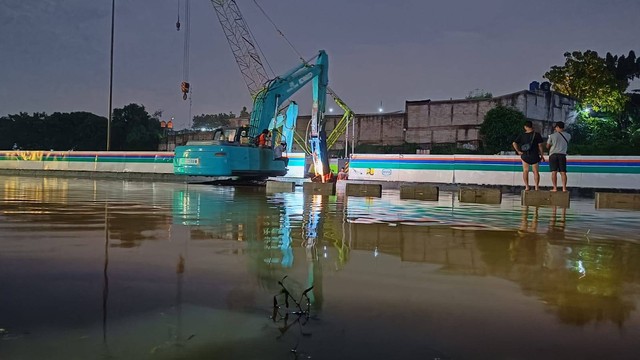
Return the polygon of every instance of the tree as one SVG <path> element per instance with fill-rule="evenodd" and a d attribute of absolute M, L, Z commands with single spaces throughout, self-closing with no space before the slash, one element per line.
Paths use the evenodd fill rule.
<path fill-rule="evenodd" d="M 523 113 L 515 109 L 500 105 L 488 111 L 480 128 L 480 134 L 482 139 L 483 149 L 486 154 L 495 154 L 501 151 L 507 151 L 511 149 L 511 145 L 517 134 L 523 131 L 523 126 L 525 122 L 525 117 Z"/>
<path fill-rule="evenodd" d="M 78 112 L 64 113 L 56 112 L 50 115 L 43 113 L 22 113 L 0 117 L 0 149 L 11 149 L 15 143 L 23 150 L 47 150 L 51 149 L 64 151 L 71 150 L 106 150 L 107 118 L 87 112 Z M 112 150 L 157 150 L 160 134 L 159 119 L 149 116 L 142 105 L 130 104 L 121 109 L 115 109 L 113 118 L 111 140 Z"/>
<path fill-rule="evenodd" d="M 630 51 L 628 55 L 615 56 L 608 52 L 605 57 L 605 62 L 608 69 L 614 76 L 618 82 L 619 88 L 626 92 L 631 82 L 635 78 L 640 78 L 640 58 L 636 58 L 635 51 Z"/>
<path fill-rule="evenodd" d="M 107 118 L 87 112 L 60 113 L 56 112 L 49 116 L 46 120 L 45 128 L 48 134 L 47 139 L 50 142 L 44 146 L 44 149 L 67 150 L 106 150 Z"/>
<path fill-rule="evenodd" d="M 228 126 L 230 123 L 229 119 L 235 118 L 237 116 L 231 112 L 229 114 L 225 113 L 213 114 L 203 114 L 194 116 L 193 121 L 192 128 L 216 128 L 221 127 Z"/>
<path fill-rule="evenodd" d="M 157 150 L 159 141 L 161 136 L 160 120 L 152 117 L 146 111 L 144 106 L 132 103 L 122 108 L 114 109 L 112 120 L 112 124 L 111 149 L 115 151 L 136 150 Z"/>
<path fill-rule="evenodd" d="M 575 51 L 571 53 L 567 52 L 564 55 L 566 60 L 564 66 L 553 66 L 543 77 L 551 81 L 553 90 L 578 99 L 582 108 L 590 108 L 596 111 L 602 111 L 617 114 L 623 110 L 628 99 L 624 93 L 629 82 L 622 83 L 610 69 L 605 59 L 599 57 L 596 51 L 587 50 L 586 52 Z"/>
<path fill-rule="evenodd" d="M 578 102 L 578 112 L 575 123 L 570 130 L 575 134 L 571 150 L 586 154 L 632 154 L 637 152 L 640 124 L 640 104 L 634 94 L 626 92 L 632 80 L 640 77 L 640 61 L 633 51 L 620 56 L 607 53 L 604 59 L 599 57 L 597 52 L 589 50 L 583 53 L 579 51 L 564 54 L 566 59 L 564 66 L 554 66 L 544 76 L 553 83 L 553 89 L 576 98 Z"/>
<path fill-rule="evenodd" d="M 474 100 L 489 99 L 493 98 L 493 96 L 491 92 L 486 91 L 483 89 L 476 89 L 474 90 L 469 92 L 469 93 L 465 98 L 465 99 L 470 100 Z"/>
<path fill-rule="evenodd" d="M 51 149 L 64 151 L 69 150 L 106 150 L 106 135 L 107 119 L 88 112 L 61 113 L 57 112 L 50 115 L 43 113 L 36 113 L 30 114 L 22 113 L 0 117 L 0 149 L 11 149 L 14 143 L 24 150 L 47 150 Z"/>
<path fill-rule="evenodd" d="M 26 150 L 37 149 L 44 149 L 45 141 L 47 134 L 43 126 L 47 117 L 47 113 L 39 113 L 35 112 L 30 115 L 24 111 L 18 114 L 8 115 L 0 119 L 0 146 L 4 149 L 11 149 L 15 143 L 22 149 Z"/>

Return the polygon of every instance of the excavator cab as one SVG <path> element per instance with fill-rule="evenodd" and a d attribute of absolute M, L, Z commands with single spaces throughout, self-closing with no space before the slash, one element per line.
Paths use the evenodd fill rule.
<path fill-rule="evenodd" d="M 249 138 L 249 126 L 241 126 L 239 127 L 230 127 L 218 128 L 214 130 L 213 136 L 212 140 L 216 142 L 223 143 L 234 143 L 242 145 L 247 145 L 250 143 Z"/>
<path fill-rule="evenodd" d="M 238 128 L 219 128 L 215 130 L 214 129 L 213 140 L 216 141 L 223 143 L 231 143 L 236 141 L 236 135 L 238 131 Z"/>

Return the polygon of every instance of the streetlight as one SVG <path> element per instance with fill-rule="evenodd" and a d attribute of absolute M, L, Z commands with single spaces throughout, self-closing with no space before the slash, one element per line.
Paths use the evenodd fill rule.
<path fill-rule="evenodd" d="M 109 92 L 109 106 L 107 130 L 107 137 L 106 150 L 109 151 L 110 149 L 111 123 L 112 121 L 112 107 L 113 73 L 113 64 L 114 42 L 114 34 L 115 12 L 115 0 L 112 0 L 111 33 L 110 61 L 110 69 Z"/>

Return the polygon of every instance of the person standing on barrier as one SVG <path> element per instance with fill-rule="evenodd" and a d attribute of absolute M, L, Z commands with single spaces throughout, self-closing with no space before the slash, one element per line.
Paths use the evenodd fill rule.
<path fill-rule="evenodd" d="M 529 170 L 530 164 L 533 169 L 534 174 L 535 190 L 539 190 L 540 175 L 539 172 L 539 163 L 545 161 L 544 156 L 544 152 L 542 144 L 543 140 L 540 134 L 534 131 L 532 121 L 526 121 L 524 125 L 525 133 L 519 134 L 512 144 L 517 154 L 521 156 L 523 171 L 523 178 L 526 192 L 530 190 L 529 181 Z"/>
<path fill-rule="evenodd" d="M 562 191 L 567 191 L 567 152 L 569 143 L 571 139 L 571 135 L 563 131 L 565 126 L 564 122 L 559 121 L 554 125 L 555 132 L 548 137 L 547 144 L 547 149 L 549 149 L 549 164 L 552 175 L 551 176 L 553 188 L 551 191 L 557 191 L 557 175 L 559 171 L 562 179 Z"/>

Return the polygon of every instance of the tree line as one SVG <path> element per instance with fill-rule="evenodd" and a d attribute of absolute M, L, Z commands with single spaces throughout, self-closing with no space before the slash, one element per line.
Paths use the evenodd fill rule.
<path fill-rule="evenodd" d="M 192 120 L 192 129 L 199 129 L 203 128 L 208 129 L 213 129 L 230 125 L 230 120 L 238 117 L 232 112 L 227 113 L 209 114 L 203 114 L 194 116 Z M 239 118 L 249 118 L 250 114 L 244 106 L 240 112 Z"/>
<path fill-rule="evenodd" d="M 76 112 L 64 113 L 56 112 L 52 114 L 37 112 L 30 114 L 22 112 L 0 117 L 0 149 L 45 150 L 59 150 L 64 151 L 71 150 L 82 151 L 106 150 L 107 126 L 107 118 L 88 112 Z M 162 133 L 159 118 L 162 112 L 157 112 L 151 115 L 145 110 L 144 106 L 136 104 L 130 104 L 121 108 L 114 109 L 112 118 L 111 131 L 111 144 L 110 149 L 114 151 L 141 150 L 157 150 Z"/>
<path fill-rule="evenodd" d="M 66 113 L 56 112 L 49 114 L 42 112 L 27 113 L 21 112 L 0 117 L 0 149 L 45 150 L 54 150 L 97 151 L 106 150 L 107 126 L 107 118 L 88 112 L 74 112 Z M 148 113 L 144 106 L 134 103 L 113 110 L 110 139 L 110 151 L 156 151 L 160 141 L 166 134 L 160 125 L 162 111 L 157 111 L 152 114 Z M 230 125 L 230 119 L 236 118 L 234 112 L 227 113 L 195 115 L 192 120 L 192 128 L 196 130 L 203 128 L 210 129 Z M 244 106 L 240 112 L 240 117 L 249 118 L 248 109 Z"/>

